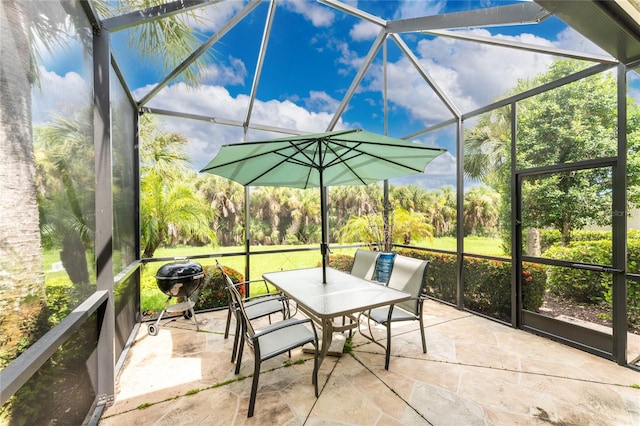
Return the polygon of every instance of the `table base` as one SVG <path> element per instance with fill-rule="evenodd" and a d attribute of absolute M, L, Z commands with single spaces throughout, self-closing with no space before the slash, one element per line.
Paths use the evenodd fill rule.
<path fill-rule="evenodd" d="M 344 333 L 334 333 L 332 339 L 331 344 L 327 352 L 327 356 L 339 357 L 343 355 L 343 349 L 346 341 L 346 337 Z M 314 348 L 312 344 L 308 344 L 303 347 L 303 352 L 310 354 L 314 353 Z M 323 342 L 319 341 L 319 346 L 320 348 Z"/>

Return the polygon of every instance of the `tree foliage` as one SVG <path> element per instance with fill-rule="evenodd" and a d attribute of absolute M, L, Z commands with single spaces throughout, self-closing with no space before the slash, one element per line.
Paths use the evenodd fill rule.
<path fill-rule="evenodd" d="M 519 102 L 517 112 L 516 156 L 518 169 L 577 162 L 585 160 L 615 156 L 617 152 L 617 84 L 611 73 L 606 72 L 579 80 L 539 94 Z M 523 222 L 532 227 L 558 229 L 561 233 L 566 244 L 570 239 L 571 231 L 592 224 L 611 223 L 611 168 L 598 168 L 539 176 L 526 180 L 523 186 Z M 483 115 L 478 122 L 465 136 L 465 176 L 481 180 L 503 195 L 502 223 L 509 225 L 510 190 L 510 146 L 511 136 L 510 107 L 503 107 Z M 630 97 L 627 102 L 628 118 L 628 173 L 629 201 L 631 206 L 639 206 L 640 170 L 639 166 L 640 110 Z M 529 80 L 520 82 L 512 93 L 519 93 L 584 69 L 584 64 L 574 60 L 557 60 L 548 71 Z"/>
<path fill-rule="evenodd" d="M 152 258 L 155 250 L 163 244 L 179 242 L 180 236 L 208 243 L 214 243 L 217 239 L 211 229 L 214 213 L 210 206 L 194 189 L 195 173 L 189 170 L 188 163 L 189 159 L 185 152 L 186 138 L 179 134 L 169 134 L 160 130 L 156 121 L 148 116 L 143 116 L 141 123 L 141 146 L 140 150 L 141 166 L 141 186 L 140 205 L 141 227 L 141 243 L 144 257 Z"/>

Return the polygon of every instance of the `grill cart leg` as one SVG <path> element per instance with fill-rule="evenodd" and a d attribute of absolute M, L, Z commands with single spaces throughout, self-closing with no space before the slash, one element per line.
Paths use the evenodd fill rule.
<path fill-rule="evenodd" d="M 148 334 L 152 336 L 156 336 L 159 332 L 160 322 L 163 316 L 167 311 L 167 308 L 169 303 L 171 299 L 171 297 L 169 297 L 166 301 L 163 309 L 161 313 L 155 322 L 148 325 Z"/>
<path fill-rule="evenodd" d="M 189 306 L 189 309 L 184 313 L 188 312 L 189 314 L 189 318 L 191 318 L 196 326 L 196 330 L 199 331 L 199 326 L 196 319 L 195 314 L 194 308 L 195 304 L 190 298 L 187 298 L 187 302 Z"/>

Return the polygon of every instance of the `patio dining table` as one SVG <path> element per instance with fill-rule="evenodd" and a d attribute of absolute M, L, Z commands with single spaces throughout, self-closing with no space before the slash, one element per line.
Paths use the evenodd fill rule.
<path fill-rule="evenodd" d="M 358 327 L 356 314 L 378 307 L 395 304 L 410 299 L 411 295 L 385 286 L 379 283 L 366 280 L 332 268 L 326 268 L 326 283 L 323 283 L 323 273 L 321 267 L 272 272 L 263 274 L 263 278 L 274 286 L 297 304 L 298 309 L 322 327 L 322 337 L 319 356 L 320 365 L 327 354 L 332 341 L 334 332 L 341 332 Z M 351 318 L 352 322 L 348 324 L 337 325 L 334 320 L 343 317 Z"/>

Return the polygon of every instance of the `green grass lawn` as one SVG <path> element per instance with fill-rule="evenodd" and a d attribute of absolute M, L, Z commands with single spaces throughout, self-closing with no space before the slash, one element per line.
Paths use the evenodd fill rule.
<path fill-rule="evenodd" d="M 322 261 L 317 244 L 306 246 L 266 246 L 252 249 L 250 269 L 250 280 L 260 279 L 263 273 L 268 272 L 318 266 Z M 150 263 L 146 265 L 143 277 L 142 305 L 144 310 L 161 308 L 167 298 L 156 286 L 153 276 L 162 263 Z M 185 247 L 165 248 L 157 250 L 154 257 L 158 258 L 175 257 L 186 257 L 201 254 L 225 254 L 237 252 L 241 252 L 243 247 L 218 247 L 214 249 L 210 247 Z M 467 237 L 465 241 L 465 252 L 499 256 L 504 255 L 501 247 L 502 241 L 498 239 L 479 237 Z M 456 239 L 452 237 L 447 237 L 421 242 L 414 245 L 443 250 L 456 251 Z M 217 259 L 225 266 L 232 268 L 244 274 L 245 270 L 245 255 L 238 256 L 225 256 Z M 259 254 L 260 251 L 266 251 L 301 248 L 308 247 L 314 250 L 308 251 L 294 252 L 271 254 L 272 253 Z M 332 249 L 332 254 L 344 254 L 351 255 L 356 251 L 353 247 L 348 249 Z M 215 265 L 215 259 L 197 259 L 196 261 L 203 265 Z M 256 285 L 252 289 L 257 290 Z"/>
<path fill-rule="evenodd" d="M 471 253 L 495 256 L 505 256 L 502 247 L 502 240 L 498 238 L 492 238 L 471 236 L 473 237 L 464 237 L 464 251 L 467 253 Z M 424 247 L 433 248 L 443 250 L 456 251 L 457 241 L 455 237 L 444 237 L 440 238 L 435 238 L 432 242 L 428 241 L 423 241 L 416 245 Z"/>
<path fill-rule="evenodd" d="M 321 264 L 321 258 L 318 243 L 307 246 L 277 246 L 253 247 L 250 266 L 250 279 L 260 279 L 263 273 L 272 271 L 311 267 Z M 148 262 L 143 269 L 141 284 L 141 310 L 161 310 L 168 297 L 157 288 L 155 277 L 155 273 L 165 262 Z M 244 248 L 239 246 L 229 247 L 198 247 L 183 246 L 158 249 L 154 255 L 155 258 L 187 258 L 198 255 L 215 254 L 227 254 L 242 252 Z M 466 252 L 489 255 L 502 256 L 501 240 L 497 239 L 477 237 L 469 237 L 464 239 Z M 413 245 L 429 248 L 452 251 L 456 251 L 456 239 L 452 237 L 445 237 L 417 243 Z M 224 265 L 245 274 L 245 255 L 217 257 L 219 261 Z M 50 271 L 53 264 L 59 261 L 59 250 L 46 250 L 44 254 L 44 271 Z M 308 251 L 280 253 L 268 253 L 269 251 L 287 249 L 297 249 L 305 247 L 313 249 Z M 344 254 L 351 255 L 356 251 L 353 247 L 348 249 L 332 249 L 332 254 Z M 66 277 L 65 270 L 54 272 L 47 272 L 47 279 Z M 194 260 L 203 265 L 215 265 L 215 258 Z"/>

